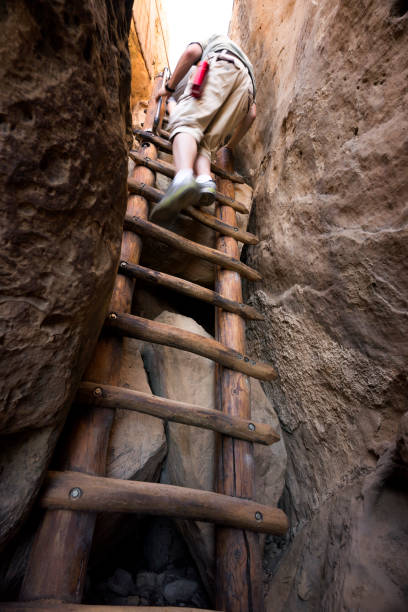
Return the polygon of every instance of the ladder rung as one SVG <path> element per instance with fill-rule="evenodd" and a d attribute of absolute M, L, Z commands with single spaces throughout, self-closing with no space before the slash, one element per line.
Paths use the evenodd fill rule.
<path fill-rule="evenodd" d="M 170 178 L 174 178 L 175 171 L 174 166 L 162 160 L 154 160 L 148 157 L 145 157 L 136 151 L 131 150 L 128 154 L 135 163 L 147 167 L 153 171 L 158 172 Z M 214 198 L 221 204 L 230 206 L 238 212 L 248 215 L 249 211 L 245 204 L 229 197 L 218 191 L 217 191 Z"/>
<path fill-rule="evenodd" d="M 113 512 L 158 515 L 209 522 L 256 532 L 284 535 L 288 528 L 288 519 L 282 510 L 263 505 L 256 502 L 203 490 L 177 486 L 102 477 L 71 471 L 62 472 L 52 471 L 47 473 L 43 494 L 40 500 L 41 507 L 52 509 L 63 509 L 94 512 Z"/>
<path fill-rule="evenodd" d="M 216 292 L 186 280 L 138 265 L 122 261 L 119 267 L 120 272 L 134 278 L 138 278 L 148 282 L 175 290 L 194 298 L 202 300 L 222 309 L 239 315 L 250 320 L 264 320 L 264 316 L 253 307 L 224 297 L 220 294 Z"/>
<path fill-rule="evenodd" d="M 236 240 L 246 244 L 255 245 L 259 243 L 259 239 L 253 234 L 240 229 L 238 226 L 232 226 L 228 224 L 208 213 L 201 210 L 201 209 L 190 206 L 181 213 L 186 214 L 204 225 L 213 229 L 223 235 L 232 237 Z"/>
<path fill-rule="evenodd" d="M 215 361 L 225 367 L 262 380 L 274 380 L 277 376 L 275 369 L 268 363 L 257 362 L 248 356 L 225 346 L 221 343 L 211 338 L 207 338 L 195 333 L 170 325 L 136 316 L 123 313 L 110 313 L 106 320 L 105 325 L 124 335 L 146 341 L 165 345 L 194 353 Z"/>
<path fill-rule="evenodd" d="M 186 210 L 182 211 L 198 221 L 220 233 L 231 237 L 246 244 L 258 244 L 259 240 L 256 236 L 248 232 L 241 230 L 236 226 L 232 226 L 209 214 L 194 207 L 190 207 Z M 128 178 L 128 186 L 130 191 L 144 197 L 149 200 L 156 202 L 160 201 L 164 195 L 162 191 L 131 178 Z"/>
<path fill-rule="evenodd" d="M 124 229 L 135 232 L 145 236 L 149 236 L 154 238 L 177 249 L 211 262 L 227 269 L 234 270 L 250 280 L 257 281 L 261 280 L 262 276 L 255 270 L 243 263 L 239 260 L 220 251 L 197 243 L 146 220 L 133 216 L 125 216 Z"/>
<path fill-rule="evenodd" d="M 0 603 L 1 609 L 8 610 L 16 610 L 19 612 L 23 612 L 28 610 L 47 611 L 78 612 L 148 612 L 180 612 L 180 608 L 184 612 L 215 612 L 210 610 L 185 607 L 181 608 L 172 606 L 158 607 L 154 606 L 136 606 L 128 605 L 124 606 L 120 605 L 105 605 L 79 604 L 67 603 L 55 600 L 34 600 L 36 601 L 18 602 L 4 602 Z"/>
<path fill-rule="evenodd" d="M 225 414 L 219 410 L 212 409 L 143 393 L 139 391 L 120 387 L 91 382 L 82 382 L 79 388 L 77 396 L 78 404 L 95 405 L 106 408 L 133 410 L 171 421 L 212 430 L 232 437 L 263 444 L 268 445 L 278 442 L 280 438 L 270 425 L 252 422 L 242 418 Z"/>
<path fill-rule="evenodd" d="M 174 178 L 175 173 L 175 169 L 173 165 L 160 159 L 154 159 L 147 157 L 145 157 L 135 150 L 129 150 L 129 156 L 137 165 L 141 165 L 146 167 L 156 172 L 158 172 L 170 178 Z"/>
<path fill-rule="evenodd" d="M 170 141 L 154 134 L 150 131 L 146 131 L 134 128 L 133 130 L 133 134 L 146 141 L 150 142 L 155 145 L 161 149 L 166 151 L 170 153 L 172 152 L 172 145 Z"/>
<path fill-rule="evenodd" d="M 133 129 L 133 133 L 138 136 L 164 150 L 171 153 L 172 151 L 172 145 L 170 141 L 163 138 L 155 135 L 151 132 L 137 129 Z M 221 177 L 232 181 L 238 183 L 244 183 L 244 179 L 238 175 L 230 173 L 223 169 L 218 166 L 217 164 L 211 163 L 211 170 L 216 174 Z"/>

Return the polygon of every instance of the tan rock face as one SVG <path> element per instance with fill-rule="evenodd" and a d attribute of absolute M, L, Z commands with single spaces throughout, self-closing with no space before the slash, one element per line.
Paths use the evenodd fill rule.
<path fill-rule="evenodd" d="M 137 0 L 133 5 L 133 19 L 137 35 L 139 40 L 145 66 L 151 78 L 154 78 L 164 67 L 168 66 L 168 59 L 167 54 L 169 33 L 168 33 L 166 13 L 163 8 L 162 0 Z"/>
<path fill-rule="evenodd" d="M 0 430 L 3 436 L 0 454 L 0 464 L 8 466 L 3 473 L 14 475 L 2 497 L 0 520 L 4 536 L 18 522 L 37 489 L 56 437 L 83 371 L 91 355 L 107 308 L 118 259 L 122 221 L 126 203 L 126 179 L 129 82 L 130 78 L 127 45 L 130 11 L 129 3 L 91 2 L 43 2 L 13 2 L 1 9 L 2 39 L 0 52 L 1 80 L 1 166 L 2 222 L 1 226 L 2 286 L 0 313 L 2 343 Z"/>
<path fill-rule="evenodd" d="M 144 120 L 143 110 L 146 108 L 152 88 L 153 79 L 164 67 L 168 66 L 167 52 L 168 46 L 168 31 L 166 17 L 161 0 L 135 0 L 133 4 L 129 43 L 130 59 L 132 67 L 131 90 L 130 106 L 134 125 L 140 125 Z"/>
<path fill-rule="evenodd" d="M 248 288 L 249 300 L 266 314 L 266 324 L 250 328 L 250 348 L 262 358 L 273 362 L 280 372 L 279 382 L 267 389 L 283 425 L 288 455 L 287 494 L 284 507 L 290 515 L 294 532 L 309 524 L 293 541 L 287 554 L 296 571 L 288 581 L 284 561 L 275 575 L 270 600 L 274 610 L 321 609 L 406 609 L 407 601 L 401 589 L 391 589 L 379 607 L 372 607 L 367 591 L 377 592 L 377 572 L 394 572 L 402 561 L 387 528 L 384 533 L 381 567 L 374 567 L 364 553 L 363 530 L 380 539 L 381 523 L 374 509 L 365 507 L 362 519 L 359 506 L 347 500 L 363 487 L 363 475 L 374 470 L 378 458 L 393 442 L 406 406 L 407 382 L 407 289 L 405 208 L 407 195 L 407 46 L 408 14 L 406 3 L 337 1 L 296 2 L 275 0 L 269 3 L 235 0 L 231 32 L 254 62 L 258 86 L 256 124 L 241 148 L 241 164 L 253 179 L 255 203 L 252 229 L 261 239 L 260 245 L 248 248 L 248 263 L 259 269 L 265 279 L 257 286 Z M 354 557 L 353 565 L 348 567 L 341 541 L 348 523 L 353 525 L 350 544 Z M 400 534 L 407 527 L 401 495 L 393 499 Z M 352 572 L 360 567 L 358 578 L 368 589 L 349 589 Z M 324 574 L 335 552 L 339 561 L 332 575 Z M 307 554 L 312 529 L 321 534 Z M 328 527 L 327 498 L 334 519 Z M 325 548 L 331 537 L 332 554 Z M 384 483 L 384 500 L 390 491 Z M 349 516 L 342 527 L 341 515 Z"/>
<path fill-rule="evenodd" d="M 200 356 L 163 346 L 145 343 L 142 349 L 143 358 L 151 381 L 152 389 L 155 394 L 209 408 L 215 408 L 215 381 L 214 362 Z M 163 482 L 197 489 L 214 490 L 215 448 L 215 432 L 175 423 L 168 423 L 167 432 L 168 452 L 162 477 Z M 286 462 L 286 453 L 284 445 L 281 441 L 269 447 L 255 445 L 256 499 L 265 504 L 276 506 L 282 492 Z M 187 521 L 178 521 L 178 525 L 186 540 L 192 555 L 196 562 L 204 582 L 211 592 L 212 588 L 214 556 L 214 530 L 212 525 Z M 251 410 L 253 418 L 256 422 L 267 422 L 279 432 L 279 422 L 270 402 L 265 395 L 258 380 L 251 379 Z M 155 320 L 211 338 L 193 319 L 182 315 L 164 311 Z"/>

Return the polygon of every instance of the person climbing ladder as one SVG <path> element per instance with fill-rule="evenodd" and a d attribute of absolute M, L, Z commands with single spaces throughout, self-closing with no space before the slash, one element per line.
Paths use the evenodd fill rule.
<path fill-rule="evenodd" d="M 223 35 L 214 34 L 206 42 L 191 42 L 181 56 L 171 77 L 158 93 L 157 98 L 161 96 L 170 97 L 175 91 L 177 86 L 188 76 L 187 84 L 170 116 L 169 129 L 173 147 L 173 152 L 176 174 L 164 197 L 153 208 L 150 217 L 152 222 L 165 223 L 171 221 L 179 211 L 192 205 L 207 206 L 214 202 L 215 184 L 210 173 L 212 154 L 229 139 L 227 146 L 232 150 L 251 126 L 256 116 L 255 94 L 256 89 L 252 63 L 234 41 Z M 192 81 L 196 65 L 203 60 L 208 62 L 209 68 L 199 99 L 192 95 Z"/>

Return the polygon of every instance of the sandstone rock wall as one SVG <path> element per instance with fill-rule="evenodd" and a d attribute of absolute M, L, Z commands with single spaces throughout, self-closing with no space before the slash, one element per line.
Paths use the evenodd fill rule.
<path fill-rule="evenodd" d="M 2 278 L 2 292 L 0 304 L 1 361 L 0 456 L 0 485 L 2 492 L 0 510 L 1 542 L 12 534 L 37 494 L 46 465 L 84 369 L 91 356 L 107 309 L 117 265 L 126 200 L 127 154 L 130 120 L 129 108 L 130 70 L 127 43 L 132 3 L 107 1 L 17 1 L 2 3 L 0 10 L 2 33 L 0 48 L 1 91 L 0 95 L 1 185 L 2 220 L 0 241 Z"/>
<path fill-rule="evenodd" d="M 139 124 L 143 122 L 143 111 L 146 107 L 149 99 L 154 78 L 164 67 L 168 66 L 168 32 L 166 14 L 163 8 L 161 0 L 136 0 L 133 5 L 132 18 L 129 41 L 129 46 L 132 69 L 131 90 L 130 104 L 134 123 Z"/>
<path fill-rule="evenodd" d="M 168 65 L 167 51 L 168 45 L 168 34 L 166 13 L 162 4 L 162 0 L 139 0 L 134 2 L 133 11 L 133 18 L 136 30 L 139 40 L 146 67 L 151 79 L 161 70 Z"/>
<path fill-rule="evenodd" d="M 288 471 L 283 505 L 292 520 L 292 542 L 275 574 L 269 598 L 269 610 L 404 610 L 408 604 L 399 567 L 406 567 L 407 500 L 406 483 L 397 486 L 406 492 L 396 494 L 393 477 L 381 479 L 382 510 L 366 501 L 365 494 L 378 460 L 394 442 L 401 417 L 407 409 L 407 247 L 406 209 L 408 148 L 407 87 L 408 65 L 408 6 L 405 2 L 337 0 L 272 0 L 268 3 L 235 0 L 230 33 L 253 60 L 258 84 L 256 124 L 241 147 L 240 162 L 253 181 L 255 205 L 251 229 L 261 237 L 260 245 L 247 249 L 247 260 L 263 273 L 263 282 L 248 288 L 249 300 L 266 314 L 266 323 L 250 329 L 250 346 L 261 358 L 273 361 L 280 372 L 279 383 L 265 387 L 280 417 L 288 453 Z M 382 551 L 373 565 L 374 549 Z M 387 503 L 390 523 L 385 528 Z"/>

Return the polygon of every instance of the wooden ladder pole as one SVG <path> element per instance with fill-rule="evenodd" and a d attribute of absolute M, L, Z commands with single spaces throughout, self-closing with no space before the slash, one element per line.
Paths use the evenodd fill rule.
<path fill-rule="evenodd" d="M 217 527 L 216 532 L 216 607 L 227 612 L 262 612 L 264 608 L 262 573 L 262 556 L 257 534 L 248 531 L 223 527 Z M 225 436 L 219 436 L 217 448 L 217 492 L 250 500 L 254 495 L 254 468 L 253 447 L 251 443 Z M 246 375 L 217 365 L 216 372 L 216 390 L 218 407 L 224 412 L 250 420 L 250 385 Z M 238 315 L 216 308 L 216 339 L 227 347 L 245 353 L 245 323 L 243 318 Z M 237 301 L 242 301 L 242 287 L 240 273 L 222 268 L 218 268 L 216 278 L 216 291 L 225 297 Z M 217 250 L 222 251 L 230 257 L 239 258 L 238 244 L 234 238 L 221 235 L 217 241 Z M 231 154 L 225 147 L 217 153 L 217 164 L 229 173 L 233 171 Z M 231 225 L 236 225 L 236 214 L 232 208 L 225 206 L 217 206 L 217 217 Z M 218 190 L 234 199 L 234 186 L 229 180 L 217 179 Z"/>
<path fill-rule="evenodd" d="M 46 512 L 35 537 L 20 595 L 22 601 L 43 598 L 61 600 L 80 604 L 85 583 L 87 564 L 93 536 L 96 514 L 66 510 L 54 510 Z M 110 432 L 113 420 L 114 410 L 89 407 L 76 413 L 77 417 L 67 439 L 61 469 L 70 470 L 96 475 L 104 475 L 106 470 L 106 457 Z M 122 352 L 122 338 L 102 335 L 98 343 L 92 360 L 86 374 L 86 379 L 114 385 L 118 383 L 119 366 Z M 130 313 L 135 280 L 119 274 L 116 279 L 110 308 Z M 124 231 L 120 258 L 138 264 L 142 244 L 139 236 L 132 232 Z M 146 219 L 148 214 L 148 205 L 146 199 L 140 196 L 132 196 L 128 199 L 127 214 Z M 148 130 L 153 126 L 156 104 L 154 97 L 162 82 L 161 75 L 156 78 L 151 99 L 146 113 L 145 126 Z M 136 166 L 133 177 L 147 184 L 153 184 L 154 178 L 152 171 L 142 166 Z M 157 154 L 155 147 L 151 144 L 143 148 L 144 153 L 155 160 Z"/>

